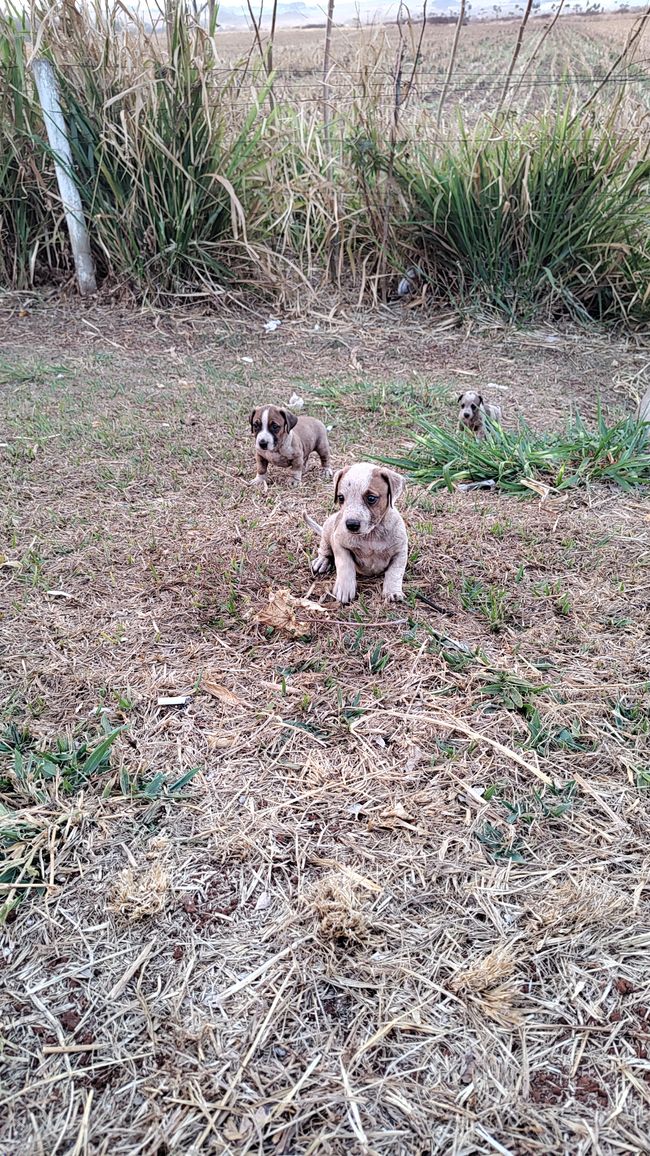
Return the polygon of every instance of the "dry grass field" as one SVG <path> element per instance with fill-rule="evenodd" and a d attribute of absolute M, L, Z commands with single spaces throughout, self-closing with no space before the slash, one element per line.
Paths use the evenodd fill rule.
<path fill-rule="evenodd" d="M 629 411 L 648 371 L 647 350 L 606 336 L 496 330 L 481 335 L 404 314 L 287 322 L 270 334 L 255 315 L 245 324 L 211 317 L 132 314 L 96 305 L 80 311 L 45 300 L 20 313 L 10 302 L 0 316 L 1 631 L 3 926 L 0 956 L 2 1047 L 0 1150 L 18 1154 L 301 1154 L 616 1156 L 650 1151 L 649 814 L 650 649 L 647 630 L 650 513 L 646 493 L 596 486 L 541 500 L 409 489 L 402 507 L 411 539 L 405 605 L 385 609 L 372 582 L 352 607 L 340 610 L 308 570 L 314 543 L 301 514 L 326 515 L 332 492 L 312 471 L 298 493 L 277 473 L 266 498 L 253 491 L 248 413 L 260 401 L 286 402 L 295 390 L 330 428 L 335 464 L 395 450 L 410 440 L 422 413 L 451 425 L 454 395 L 471 384 L 500 399 L 511 428 L 522 415 L 538 429 L 560 428 L 573 407 L 592 421 L 600 398 L 609 417 Z M 108 756 L 87 760 L 107 732 L 120 728 Z M 279 614 L 280 590 L 310 601 Z"/>
<path fill-rule="evenodd" d="M 639 16 L 639 11 L 585 18 L 564 16 L 551 28 L 551 19 L 533 19 L 526 29 L 507 104 L 512 118 L 521 119 L 554 105 L 560 96 L 578 101 L 588 99 L 620 55 Z M 444 134 L 450 140 L 457 132 L 456 118 L 459 111 L 469 127 L 483 116 L 494 114 L 517 38 L 519 23 L 515 20 L 470 23 L 461 30 L 457 58 L 444 106 Z M 383 100 L 388 114 L 393 104 L 399 34 L 396 25 L 343 28 L 334 30 L 330 79 L 332 113 L 349 115 L 350 105 Z M 411 91 L 407 91 L 420 39 L 420 26 L 415 21 L 404 29 L 406 48 L 402 71 L 408 98 L 401 114 L 403 122 L 415 124 L 424 138 L 434 134 L 437 109 L 446 76 L 455 30 L 453 25 L 429 25 L 425 31 Z M 280 29 L 276 34 L 273 51 L 276 96 L 308 113 L 318 113 L 322 98 L 324 29 Z M 628 62 L 603 89 L 595 104 L 599 115 L 606 115 L 614 100 L 622 96 L 622 120 L 637 127 L 646 135 L 650 100 L 650 29 L 646 26 Z M 243 70 L 243 61 L 255 62 L 258 56 L 252 33 L 221 31 L 217 36 L 219 60 L 225 68 Z"/>

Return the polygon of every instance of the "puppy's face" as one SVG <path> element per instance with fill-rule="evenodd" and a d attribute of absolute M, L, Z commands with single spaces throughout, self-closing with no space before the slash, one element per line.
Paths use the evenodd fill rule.
<path fill-rule="evenodd" d="M 467 391 L 458 397 L 458 401 L 460 409 L 459 414 L 461 420 L 465 423 L 470 422 L 476 418 L 483 404 L 482 396 L 478 393 L 473 391 Z"/>
<path fill-rule="evenodd" d="M 391 470 L 365 463 L 357 463 L 337 473 L 335 479 L 334 501 L 341 514 L 341 518 L 349 533 L 362 535 L 370 533 L 384 518 L 388 510 L 404 490 L 405 483 L 402 477 Z"/>
<path fill-rule="evenodd" d="M 250 426 L 256 442 L 256 448 L 262 451 L 280 452 L 283 443 L 297 422 L 297 417 L 289 411 L 271 406 L 263 406 L 255 409 L 250 416 Z"/>

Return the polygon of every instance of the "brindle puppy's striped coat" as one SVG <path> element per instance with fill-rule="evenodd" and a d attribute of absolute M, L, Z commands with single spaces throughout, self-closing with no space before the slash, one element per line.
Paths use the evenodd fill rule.
<path fill-rule="evenodd" d="M 250 416 L 251 431 L 255 438 L 257 472 L 252 484 L 261 486 L 265 493 L 267 489 L 266 475 L 269 463 L 291 470 L 291 484 L 299 485 L 310 454 L 315 451 L 320 459 L 324 478 L 328 479 L 332 477 L 330 466 L 330 454 L 326 428 L 320 420 L 303 415 L 297 416 L 287 410 L 271 406 L 263 406 L 255 408 Z"/>

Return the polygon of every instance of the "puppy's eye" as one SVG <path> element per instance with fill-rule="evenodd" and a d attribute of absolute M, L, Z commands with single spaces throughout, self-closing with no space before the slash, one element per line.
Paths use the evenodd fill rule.
<path fill-rule="evenodd" d="M 472 412 L 475 412 L 477 409 L 478 408 L 476 404 L 472 402 L 471 406 Z"/>
<path fill-rule="evenodd" d="M 254 432 L 258 433 L 261 429 L 261 422 L 258 421 L 254 423 L 253 428 Z"/>
<path fill-rule="evenodd" d="M 370 493 L 366 495 L 366 501 L 369 506 L 373 506 L 377 503 L 379 499 L 378 495 Z"/>
<path fill-rule="evenodd" d="M 274 433 L 278 432 L 279 428 L 280 428 L 277 423 L 271 423 L 269 427 L 270 431 L 270 432 Z"/>
<path fill-rule="evenodd" d="M 339 505 L 343 505 L 345 499 L 343 494 L 339 494 L 337 498 L 338 503 Z"/>

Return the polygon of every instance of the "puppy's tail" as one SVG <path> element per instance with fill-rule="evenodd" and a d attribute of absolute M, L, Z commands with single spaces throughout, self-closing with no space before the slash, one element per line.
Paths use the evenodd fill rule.
<path fill-rule="evenodd" d="M 307 514 L 303 513 L 304 520 L 308 527 L 315 531 L 317 534 L 321 535 L 324 529 L 313 519 Z"/>

